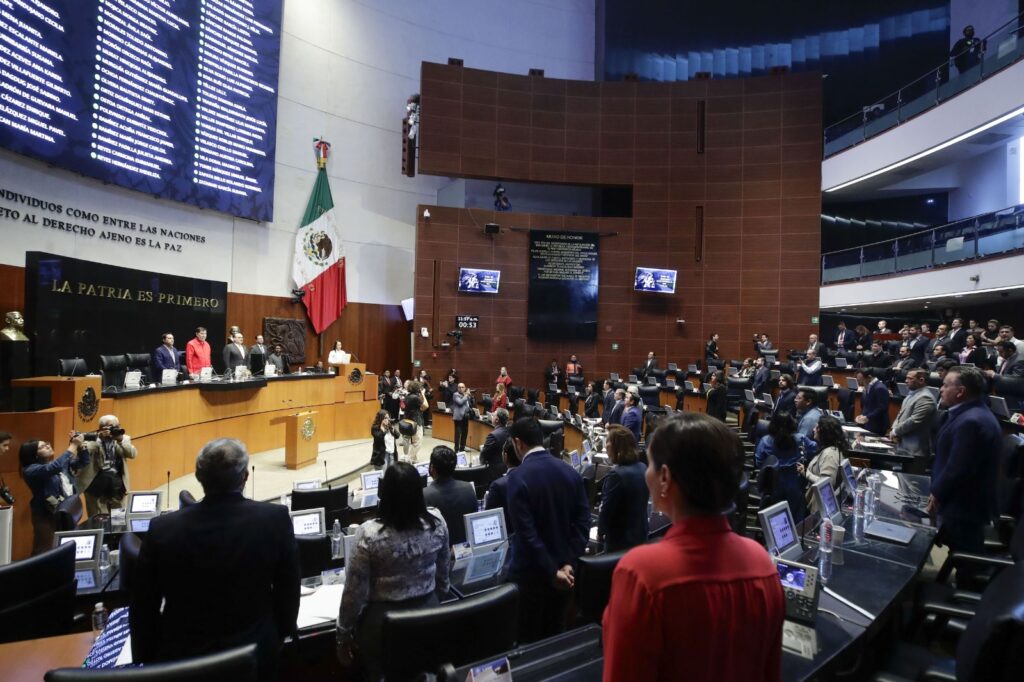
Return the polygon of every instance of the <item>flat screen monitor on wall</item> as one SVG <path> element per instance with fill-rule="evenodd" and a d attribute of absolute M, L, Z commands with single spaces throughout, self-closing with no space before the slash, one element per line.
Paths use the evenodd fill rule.
<path fill-rule="evenodd" d="M 592 232 L 581 232 L 530 230 L 527 336 L 534 339 L 593 340 L 597 335 L 597 326 L 599 283 L 599 234 Z"/>
<path fill-rule="evenodd" d="M 458 287 L 459 293 L 471 293 L 494 294 L 499 293 L 500 279 L 501 271 L 470 268 L 460 268 Z"/>
<path fill-rule="evenodd" d="M 667 293 L 671 294 L 675 293 L 677 271 L 642 267 L 637 267 L 635 274 L 634 290 L 639 292 L 660 293 Z"/>
<path fill-rule="evenodd" d="M 212 0 L 205 2 L 51 0 L 6 4 L 3 32 L 16 47 L 4 69 L 4 106 L 0 108 L 0 147 L 100 180 L 161 197 L 256 220 L 272 220 L 282 0 L 253 0 L 243 3 Z"/>

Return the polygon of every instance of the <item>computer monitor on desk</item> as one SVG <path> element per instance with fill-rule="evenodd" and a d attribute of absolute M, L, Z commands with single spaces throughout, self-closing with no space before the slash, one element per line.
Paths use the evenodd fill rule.
<path fill-rule="evenodd" d="M 75 544 L 75 567 L 81 569 L 90 569 L 98 566 L 103 534 L 102 528 L 93 530 L 86 530 L 64 531 L 54 533 L 54 547 L 59 547 L 70 542 Z"/>
<path fill-rule="evenodd" d="M 797 529 L 788 502 L 782 501 L 758 512 L 758 516 L 768 551 L 777 556 L 787 559 L 795 560 L 799 558 L 803 551 Z"/>
<path fill-rule="evenodd" d="M 826 477 L 813 484 L 814 494 L 818 502 L 818 505 L 822 518 L 829 518 L 834 525 L 841 524 L 843 519 L 841 509 L 831 484 L 830 478 Z"/>
<path fill-rule="evenodd" d="M 491 551 L 507 541 L 507 533 L 504 516 L 504 510 L 499 508 L 464 515 L 464 521 L 467 540 L 473 552 L 478 553 Z"/>
<path fill-rule="evenodd" d="M 378 490 L 380 481 L 383 475 L 382 469 L 369 472 L 364 472 L 360 474 L 361 486 L 364 494 L 370 493 L 374 493 Z"/>
<path fill-rule="evenodd" d="M 163 491 L 134 491 L 127 494 L 126 505 L 127 515 L 154 515 L 160 512 L 162 505 Z"/>
<path fill-rule="evenodd" d="M 326 516 L 324 508 L 313 509 L 290 512 L 293 528 L 294 535 L 299 536 L 322 536 L 326 534 Z"/>

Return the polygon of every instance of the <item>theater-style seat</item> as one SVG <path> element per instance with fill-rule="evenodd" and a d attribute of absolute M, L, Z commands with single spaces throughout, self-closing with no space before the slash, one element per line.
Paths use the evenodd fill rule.
<path fill-rule="evenodd" d="M 222 682 L 228 680 L 235 682 L 257 681 L 256 644 L 249 645 L 206 656 L 187 659 L 170 663 L 150 664 L 140 668 L 99 669 L 73 668 L 62 668 L 49 671 L 44 677 L 44 682 Z"/>
<path fill-rule="evenodd" d="M 296 536 L 298 548 L 300 574 L 301 578 L 320 576 L 323 571 L 335 567 L 339 567 L 344 563 L 340 559 L 336 561 L 332 558 L 331 538 L 327 535 L 322 536 Z"/>
<path fill-rule="evenodd" d="M 385 644 L 384 666 L 386 679 L 412 679 L 423 673 L 437 671 L 444 663 L 459 666 L 507 651 L 514 645 L 518 623 L 518 588 L 513 584 L 505 584 L 477 595 L 436 607 L 390 612 L 384 616 L 381 636 Z"/>
<path fill-rule="evenodd" d="M 0 567 L 0 643 L 54 636 L 69 633 L 73 625 L 76 586 L 75 577 L 75 543 L 67 543 L 35 556 Z M 0 678 L 5 677 L 0 669 Z"/>
<path fill-rule="evenodd" d="M 602 617 L 610 596 L 612 575 L 619 561 L 628 550 L 580 557 L 576 577 L 574 592 L 578 609 L 577 625 L 588 623 L 601 623 Z"/>
<path fill-rule="evenodd" d="M 326 516 L 326 522 L 329 529 L 335 519 L 341 519 L 344 510 L 348 508 L 348 485 L 342 485 L 331 488 L 323 488 L 311 490 L 296 490 L 292 492 L 291 503 L 291 511 L 299 511 L 311 509 L 324 508 Z"/>

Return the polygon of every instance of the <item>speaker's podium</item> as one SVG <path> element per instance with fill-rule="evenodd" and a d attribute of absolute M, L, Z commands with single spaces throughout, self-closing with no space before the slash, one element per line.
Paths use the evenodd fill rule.
<path fill-rule="evenodd" d="M 377 388 L 375 380 L 371 387 L 366 380 L 366 363 L 346 363 L 332 366 L 336 372 L 335 387 L 335 403 L 359 403 L 369 399 L 375 399 Z M 367 397 L 367 391 L 370 391 L 371 395 Z"/>
<path fill-rule="evenodd" d="M 318 413 L 314 411 L 308 411 L 290 415 L 285 418 L 286 426 L 285 461 L 287 469 L 298 469 L 315 463 L 318 455 L 318 445 L 319 439 L 317 417 Z"/>

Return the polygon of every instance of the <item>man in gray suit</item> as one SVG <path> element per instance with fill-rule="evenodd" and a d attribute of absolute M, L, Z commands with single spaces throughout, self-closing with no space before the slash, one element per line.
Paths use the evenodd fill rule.
<path fill-rule="evenodd" d="M 910 391 L 909 395 L 905 398 L 889 433 L 890 438 L 902 449 L 915 456 L 929 457 L 932 453 L 932 424 L 936 414 L 937 404 L 935 399 L 926 387 L 928 372 L 922 369 L 913 369 L 907 373 L 906 383 Z"/>
<path fill-rule="evenodd" d="M 225 365 L 225 369 L 233 371 L 236 366 L 248 366 L 248 359 L 249 355 L 244 344 L 244 339 L 242 333 L 236 333 L 229 343 L 224 346 L 223 353 L 223 357 Z"/>

